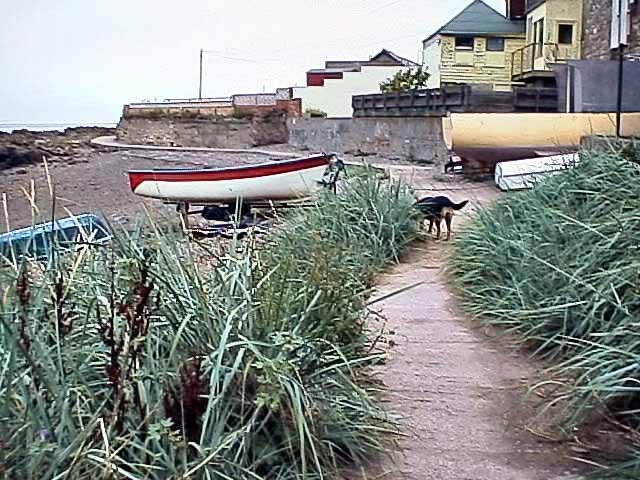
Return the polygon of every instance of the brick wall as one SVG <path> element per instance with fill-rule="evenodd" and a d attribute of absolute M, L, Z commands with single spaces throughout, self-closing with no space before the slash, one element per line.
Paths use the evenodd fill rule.
<path fill-rule="evenodd" d="M 607 60 L 613 58 L 609 49 L 610 41 L 611 15 L 612 15 L 611 0 L 584 0 L 583 16 L 584 14 L 583 25 L 582 51 L 584 59 L 592 59 Z M 628 54 L 637 56 L 640 55 L 640 6 L 636 3 L 631 10 L 631 34 L 629 38 L 629 45 L 626 50 Z"/>

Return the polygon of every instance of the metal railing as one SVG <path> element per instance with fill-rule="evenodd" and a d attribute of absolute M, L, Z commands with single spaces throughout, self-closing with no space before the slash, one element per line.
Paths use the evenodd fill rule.
<path fill-rule="evenodd" d="M 551 64 L 565 61 L 567 59 L 559 58 L 559 49 L 557 43 L 544 42 L 546 43 L 530 43 L 511 53 L 511 74 L 512 78 L 516 77 L 525 73 L 536 71 L 549 71 Z"/>

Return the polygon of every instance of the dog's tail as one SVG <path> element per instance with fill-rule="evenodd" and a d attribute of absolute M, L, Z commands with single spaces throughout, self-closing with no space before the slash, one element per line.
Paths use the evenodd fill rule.
<path fill-rule="evenodd" d="M 466 200 L 456 204 L 452 202 L 451 207 L 452 209 L 456 210 L 460 210 L 465 207 L 468 203 L 470 201 Z"/>

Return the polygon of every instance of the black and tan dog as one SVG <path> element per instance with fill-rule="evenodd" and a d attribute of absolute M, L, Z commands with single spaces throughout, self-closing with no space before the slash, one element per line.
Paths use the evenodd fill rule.
<path fill-rule="evenodd" d="M 467 205 L 468 200 L 456 204 L 452 200 L 445 196 L 437 196 L 433 197 L 425 197 L 419 200 L 415 203 L 415 207 L 423 214 L 425 219 L 429 219 L 430 223 L 428 232 L 431 233 L 434 225 L 436 226 L 437 238 L 440 238 L 441 232 L 441 223 L 444 218 L 447 228 L 447 240 L 449 240 L 451 235 L 451 224 L 454 211 L 460 210 Z"/>

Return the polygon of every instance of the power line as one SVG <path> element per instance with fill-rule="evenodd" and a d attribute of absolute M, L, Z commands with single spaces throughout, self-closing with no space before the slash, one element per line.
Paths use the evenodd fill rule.
<path fill-rule="evenodd" d="M 405 0 L 394 0 L 394 1 L 387 3 L 381 6 L 370 11 L 369 14 L 375 13 L 379 11 L 383 10 L 399 3 Z"/>

